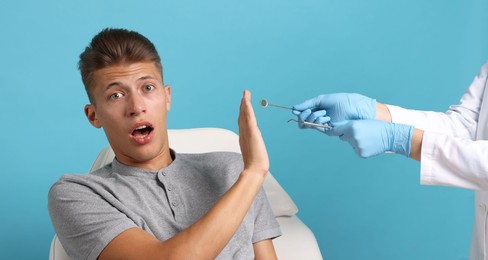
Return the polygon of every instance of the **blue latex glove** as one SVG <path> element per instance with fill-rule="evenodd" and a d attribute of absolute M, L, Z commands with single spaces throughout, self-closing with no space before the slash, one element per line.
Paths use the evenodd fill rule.
<path fill-rule="evenodd" d="M 376 120 L 352 120 L 350 121 L 345 121 L 334 126 L 335 127 L 326 131 L 326 134 L 332 136 L 339 136 L 342 141 L 347 141 L 359 156 L 365 158 L 380 154 L 389 151 L 409 157 L 410 153 L 410 146 L 414 128 L 413 126 L 392 123 Z"/>
<path fill-rule="evenodd" d="M 298 116 L 298 121 L 303 122 L 308 122 L 312 123 L 333 125 L 339 122 L 347 120 L 366 119 L 375 119 L 376 115 L 376 100 L 356 93 L 335 93 L 333 94 L 325 94 L 305 101 L 297 105 L 293 106 L 293 114 Z M 315 129 L 323 131 L 323 128 L 317 128 Z M 299 124 L 302 128 L 306 125 Z"/>

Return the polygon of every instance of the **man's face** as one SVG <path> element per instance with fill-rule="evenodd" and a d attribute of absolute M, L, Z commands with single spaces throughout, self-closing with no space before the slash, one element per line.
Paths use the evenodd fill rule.
<path fill-rule="evenodd" d="M 92 125 L 98 128 L 103 127 L 109 142 L 119 162 L 131 166 L 150 169 L 159 169 L 166 166 L 171 162 L 167 134 L 167 112 L 169 111 L 171 102 L 170 87 L 163 85 L 161 74 L 153 62 L 142 62 L 124 65 L 111 66 L 94 72 L 93 104 L 86 105 L 85 114 Z"/>

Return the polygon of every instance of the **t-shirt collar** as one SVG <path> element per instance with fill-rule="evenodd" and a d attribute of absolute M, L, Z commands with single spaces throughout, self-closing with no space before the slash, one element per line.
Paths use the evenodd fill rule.
<path fill-rule="evenodd" d="M 153 178 L 155 174 L 162 172 L 166 172 L 171 169 L 175 167 L 175 165 L 179 163 L 178 157 L 175 151 L 171 149 L 170 150 L 170 156 L 172 157 L 173 161 L 167 166 L 158 170 L 154 170 L 135 167 L 127 165 L 126 165 L 118 161 L 115 157 L 112 162 L 112 168 L 114 173 L 125 175 L 131 175 L 131 176 L 135 175 L 143 177 L 147 176 Z"/>

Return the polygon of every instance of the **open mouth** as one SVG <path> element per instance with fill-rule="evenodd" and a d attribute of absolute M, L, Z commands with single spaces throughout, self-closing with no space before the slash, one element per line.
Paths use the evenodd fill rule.
<path fill-rule="evenodd" d="M 148 124 L 144 124 L 137 127 L 132 131 L 131 135 L 135 138 L 139 139 L 143 139 L 147 137 L 153 131 L 153 127 Z"/>

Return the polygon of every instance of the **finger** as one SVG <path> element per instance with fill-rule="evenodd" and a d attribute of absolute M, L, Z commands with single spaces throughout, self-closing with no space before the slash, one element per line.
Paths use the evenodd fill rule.
<path fill-rule="evenodd" d="M 243 122 L 245 116 L 245 112 L 246 106 L 244 96 L 246 94 L 243 94 L 243 98 L 242 96 L 240 106 L 238 120 L 239 126 L 241 126 L 242 120 Z"/>
<path fill-rule="evenodd" d="M 330 121 L 330 117 L 326 116 L 327 117 L 320 117 L 316 119 L 313 123 L 321 125 L 329 125 L 328 122 Z M 329 129 L 330 128 L 320 127 L 314 127 L 316 130 L 322 133 L 326 133 Z"/>
<path fill-rule="evenodd" d="M 329 129 L 328 128 L 318 127 L 314 127 L 314 129 L 322 133 L 326 133 Z"/>
<path fill-rule="evenodd" d="M 312 112 L 310 109 L 308 109 L 302 112 L 298 115 L 298 121 L 301 122 L 305 122 L 308 117 L 309 117 Z"/>
<path fill-rule="evenodd" d="M 243 96 L 241 101 L 241 105 L 240 110 L 241 108 L 241 113 L 248 118 L 253 119 L 251 118 L 255 118 L 254 112 L 251 101 L 251 95 L 250 91 L 246 90 L 243 92 Z"/>
<path fill-rule="evenodd" d="M 328 125 L 328 122 L 330 122 L 331 118 L 327 116 L 322 116 L 324 117 L 319 117 L 313 122 L 316 124 L 324 125 Z"/>
<path fill-rule="evenodd" d="M 251 93 L 247 90 L 243 91 L 243 96 L 241 100 L 239 117 L 238 119 L 239 127 L 244 127 L 244 125 L 255 125 L 256 121 L 253 109 L 251 102 Z M 242 130 L 244 129 L 239 129 Z"/>
<path fill-rule="evenodd" d="M 307 100 L 297 105 L 293 106 L 293 110 L 303 111 L 307 109 L 312 109 L 318 107 L 320 103 L 320 101 L 319 97 L 315 97 Z"/>
<path fill-rule="evenodd" d="M 345 132 L 347 129 L 347 121 L 342 121 L 344 122 L 341 122 L 334 124 L 333 128 L 327 130 L 325 133 L 330 136 L 337 136 L 341 137 L 344 136 Z"/>
<path fill-rule="evenodd" d="M 251 94 L 248 90 L 244 90 L 243 96 L 241 100 L 240 111 L 238 121 L 239 131 L 239 135 L 241 140 L 251 138 L 254 136 L 260 136 L 260 131 L 257 125 L 257 120 L 255 116 L 251 101 Z"/>
<path fill-rule="evenodd" d="M 316 111 L 310 114 L 306 119 L 306 121 L 311 123 L 315 122 L 316 119 L 320 117 L 322 117 L 326 115 L 326 111 L 324 110 L 319 110 L 317 111 Z"/>
<path fill-rule="evenodd" d="M 302 112 L 297 116 L 298 118 L 299 123 L 298 124 L 299 128 L 302 129 L 309 128 L 304 124 L 303 123 L 310 114 L 312 113 L 311 110 L 308 109 Z"/>

